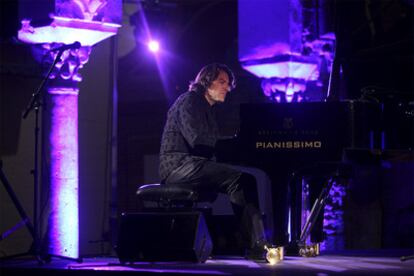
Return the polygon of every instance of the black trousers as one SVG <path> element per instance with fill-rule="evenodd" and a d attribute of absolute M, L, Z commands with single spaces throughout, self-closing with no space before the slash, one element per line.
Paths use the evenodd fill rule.
<path fill-rule="evenodd" d="M 188 159 L 179 167 L 172 172 L 164 182 L 168 185 L 178 185 L 187 186 L 200 192 L 211 192 L 224 193 L 228 195 L 235 215 L 243 227 L 242 231 L 249 236 L 251 248 L 259 242 L 267 241 L 265 234 L 262 218 L 259 207 L 258 198 L 257 185 L 255 177 L 250 174 L 242 172 L 225 164 L 212 161 L 201 158 L 193 157 Z"/>

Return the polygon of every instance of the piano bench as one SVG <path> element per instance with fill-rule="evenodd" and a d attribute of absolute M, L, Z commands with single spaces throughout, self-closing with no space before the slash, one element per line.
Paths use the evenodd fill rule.
<path fill-rule="evenodd" d="M 184 187 L 176 185 L 172 185 L 162 184 L 157 183 L 155 184 L 148 184 L 140 186 L 137 191 L 136 194 L 139 200 L 143 202 L 155 202 L 158 208 L 162 208 L 168 210 L 174 208 L 174 209 L 187 208 L 195 208 L 198 202 L 213 202 L 217 197 L 217 193 L 201 193 L 188 187 Z"/>

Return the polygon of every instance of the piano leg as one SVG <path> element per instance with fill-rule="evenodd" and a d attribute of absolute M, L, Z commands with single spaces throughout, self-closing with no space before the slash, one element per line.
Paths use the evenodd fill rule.
<path fill-rule="evenodd" d="M 329 179 L 325 177 L 312 177 L 305 180 L 309 187 L 309 198 L 310 202 L 309 209 L 312 208 L 312 204 L 318 199 L 323 188 L 325 184 Z M 323 206 L 313 225 L 312 229 L 310 233 L 310 243 L 320 243 L 324 241 L 323 227 L 324 209 Z"/>
<path fill-rule="evenodd" d="M 302 218 L 301 220 L 303 210 L 302 193 L 303 188 L 302 185 L 302 179 L 297 177 L 292 177 L 288 184 L 289 212 L 289 242 L 286 251 L 287 255 L 298 255 L 299 250 L 297 242 L 300 238 L 301 229 L 302 223 Z"/>
<path fill-rule="evenodd" d="M 289 207 L 289 201 L 288 184 L 289 175 L 287 174 L 281 175 L 280 170 L 278 175 L 269 175 L 272 185 L 273 218 L 274 226 L 273 231 L 274 235 L 273 244 L 277 246 L 286 246 L 289 241 L 288 216 L 289 212 L 288 205 Z"/>
<path fill-rule="evenodd" d="M 351 167 L 348 164 L 327 162 L 318 164 L 309 170 L 304 170 L 293 177 L 289 184 L 291 200 L 290 210 L 291 210 L 290 216 L 291 236 L 290 243 L 287 249 L 288 254 L 297 255 L 297 249 L 303 248 L 301 256 L 315 256 L 319 250 L 318 244 L 324 241 L 323 224 L 324 208 L 334 182 L 336 181 L 349 179 L 352 175 Z M 308 209 L 311 207 L 312 203 L 312 209 Z"/>
<path fill-rule="evenodd" d="M 301 241 L 301 237 L 302 231 L 309 217 L 312 206 L 319 198 L 323 187 L 327 180 L 326 177 L 292 177 L 289 183 L 289 228 L 290 232 L 289 239 L 289 243 L 287 247 L 287 255 L 299 255 L 299 244 L 305 242 L 309 244 L 312 243 L 320 243 L 324 240 L 323 233 L 323 205 L 321 208 L 311 226 L 310 231 L 310 235 L 308 235 L 304 241 Z"/>

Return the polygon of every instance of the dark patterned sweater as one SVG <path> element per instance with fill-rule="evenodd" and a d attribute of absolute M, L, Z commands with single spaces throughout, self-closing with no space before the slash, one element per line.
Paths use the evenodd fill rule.
<path fill-rule="evenodd" d="M 166 124 L 165 124 L 161 142 L 160 155 L 160 163 L 159 172 L 161 180 L 164 181 L 172 171 L 181 165 L 185 162 L 200 162 L 200 158 L 207 160 L 212 158 L 216 142 L 218 138 L 218 129 L 213 106 L 211 106 L 205 98 L 203 93 L 193 91 L 189 91 L 180 95 L 168 111 Z"/>

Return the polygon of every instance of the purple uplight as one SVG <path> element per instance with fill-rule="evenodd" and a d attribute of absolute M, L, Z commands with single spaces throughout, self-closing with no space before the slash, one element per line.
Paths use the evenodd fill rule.
<path fill-rule="evenodd" d="M 152 41 L 149 41 L 147 45 L 148 45 L 148 49 L 152 52 L 155 53 L 159 51 L 160 47 L 160 46 L 159 42 L 155 40 L 150 40 Z"/>
<path fill-rule="evenodd" d="M 50 95 L 50 111 L 51 117 L 49 138 L 50 154 L 50 169 L 49 173 L 50 183 L 50 201 L 51 209 L 48 226 L 49 240 L 48 249 L 50 254 L 74 258 L 79 258 L 79 221 L 78 198 L 78 89 L 74 88 L 69 88 L 56 87 L 47 89 Z"/>

